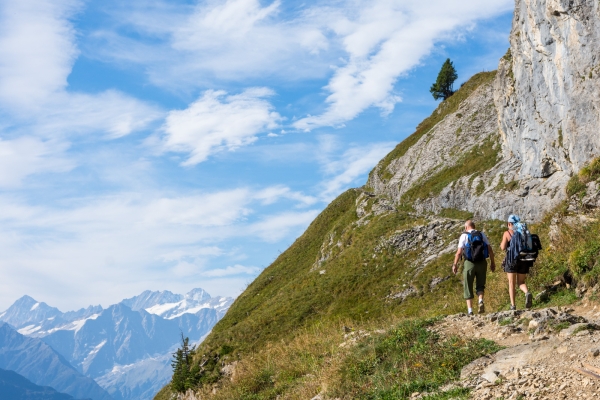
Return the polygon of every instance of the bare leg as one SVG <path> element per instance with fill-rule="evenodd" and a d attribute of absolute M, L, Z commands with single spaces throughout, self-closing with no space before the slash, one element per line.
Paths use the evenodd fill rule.
<path fill-rule="evenodd" d="M 472 309 L 472 299 L 467 299 L 466 301 L 468 309 Z"/>
<path fill-rule="evenodd" d="M 479 292 L 478 294 L 477 292 L 479 299 L 480 302 L 483 301 L 484 297 L 484 292 Z"/>
<path fill-rule="evenodd" d="M 527 274 L 518 274 L 517 279 L 517 283 L 519 286 L 520 290 L 524 292 L 524 293 L 528 293 L 528 289 L 525 283 Z"/>
<path fill-rule="evenodd" d="M 517 274 L 515 273 L 507 273 L 509 292 L 510 301 L 512 306 L 515 306 L 515 296 L 516 286 Z"/>

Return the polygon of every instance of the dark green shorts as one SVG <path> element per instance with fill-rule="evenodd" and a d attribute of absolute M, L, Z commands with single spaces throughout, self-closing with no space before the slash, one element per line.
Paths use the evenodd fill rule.
<path fill-rule="evenodd" d="M 478 294 L 484 292 L 486 283 L 487 261 L 485 260 L 474 263 L 465 259 L 463 270 L 464 294 L 464 299 L 473 299 L 476 293 Z M 474 294 L 473 290 L 474 282 L 476 291 Z"/>

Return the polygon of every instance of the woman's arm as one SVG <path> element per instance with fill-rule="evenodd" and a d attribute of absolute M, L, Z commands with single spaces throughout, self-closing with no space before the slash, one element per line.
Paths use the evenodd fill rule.
<path fill-rule="evenodd" d="M 491 246 L 492 245 L 487 244 L 490 261 L 490 268 L 493 273 L 495 270 L 495 258 L 493 250 Z"/>
<path fill-rule="evenodd" d="M 507 249 L 508 245 L 509 242 L 511 238 L 509 233 L 507 230 L 503 235 L 502 241 L 500 245 L 500 247 L 503 251 Z"/>

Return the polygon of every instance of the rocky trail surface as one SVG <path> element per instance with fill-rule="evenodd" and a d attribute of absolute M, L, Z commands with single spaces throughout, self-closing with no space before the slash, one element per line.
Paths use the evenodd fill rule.
<path fill-rule="evenodd" d="M 495 341 L 506 348 L 497 353 L 480 358 L 463 368 L 460 382 L 449 387 L 464 386 L 472 389 L 471 398 L 484 400 L 499 399 L 591 399 L 600 398 L 600 306 L 591 301 L 572 308 L 556 307 L 541 309 L 508 311 L 472 316 L 461 314 L 445 317 L 434 329 L 442 336 L 458 335 L 462 337 L 483 338 Z"/>

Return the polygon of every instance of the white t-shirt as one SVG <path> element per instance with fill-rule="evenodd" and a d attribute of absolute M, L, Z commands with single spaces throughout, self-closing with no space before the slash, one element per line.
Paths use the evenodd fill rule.
<path fill-rule="evenodd" d="M 468 235 L 467 233 L 463 233 L 460 237 L 458 245 L 458 249 L 464 249 L 468 240 Z M 489 242 L 486 236 L 483 232 L 481 232 L 483 240 L 486 245 L 489 245 Z M 471 229 L 469 232 L 469 233 L 475 231 L 475 229 Z"/>

